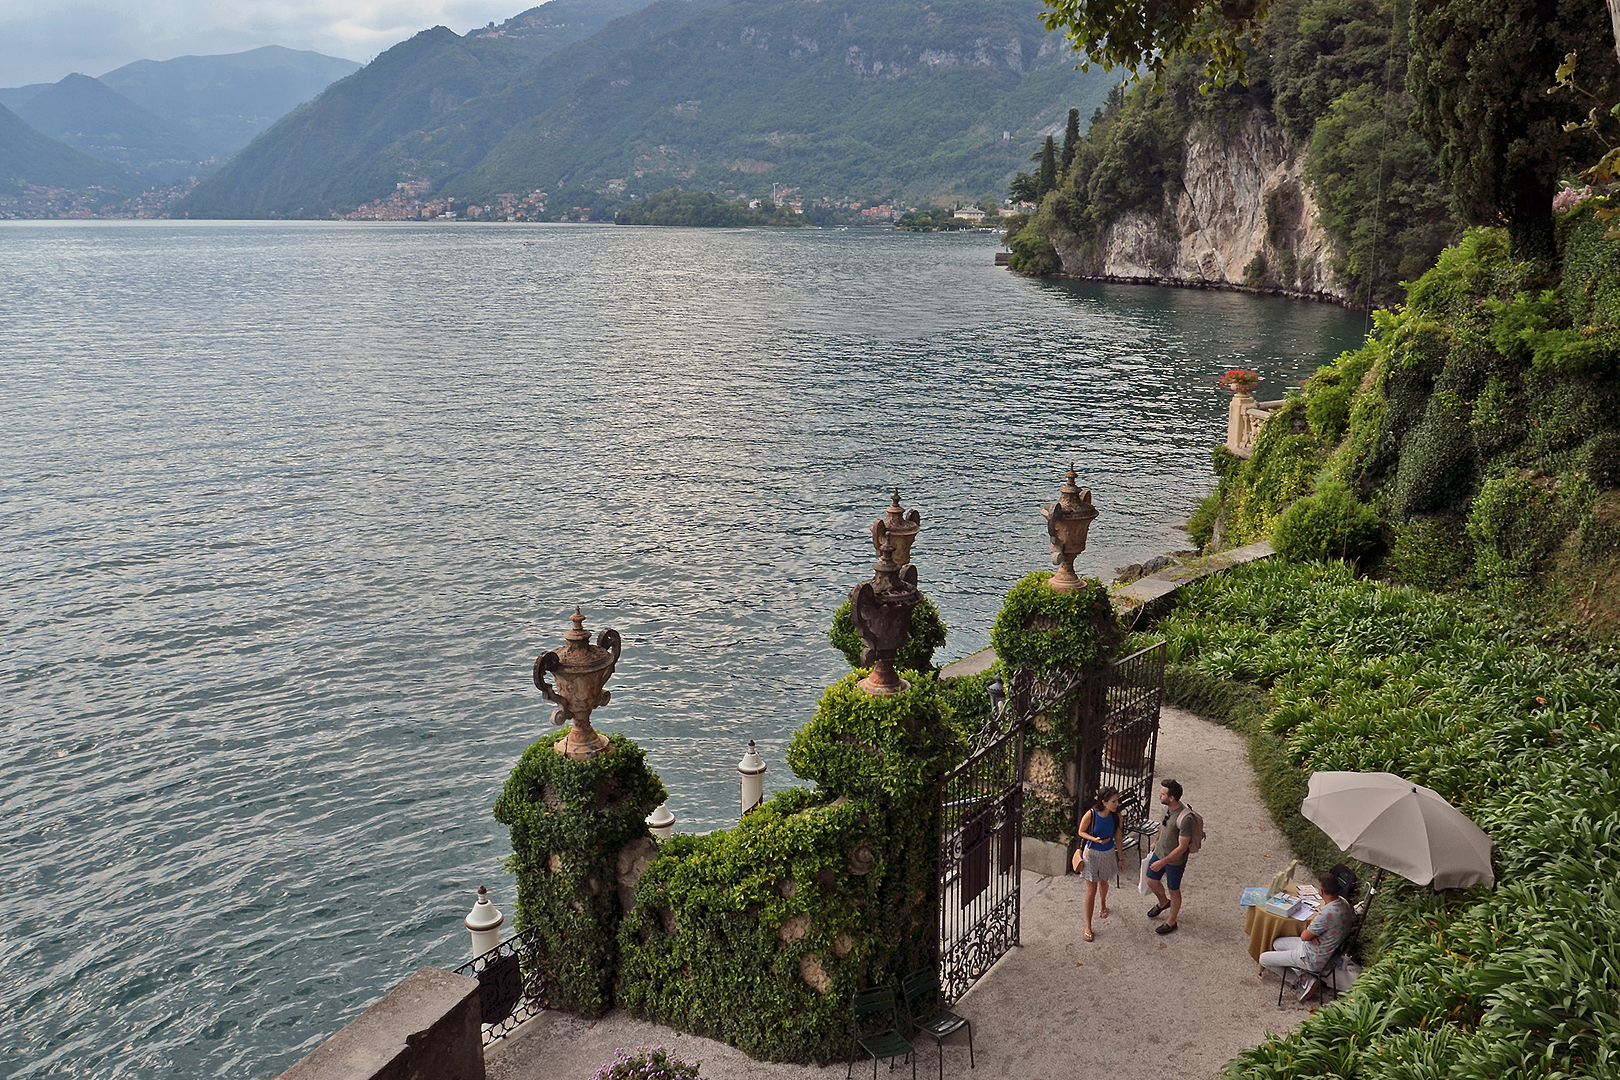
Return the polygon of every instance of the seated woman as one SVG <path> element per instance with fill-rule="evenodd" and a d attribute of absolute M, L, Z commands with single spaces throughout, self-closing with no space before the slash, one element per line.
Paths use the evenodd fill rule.
<path fill-rule="evenodd" d="M 1343 941 L 1353 922 L 1354 914 L 1350 903 L 1344 896 L 1344 877 L 1353 882 L 1347 872 L 1342 876 L 1336 871 L 1321 875 L 1318 883 L 1325 902 L 1299 937 L 1289 936 L 1276 939 L 1271 950 L 1261 954 L 1259 961 L 1262 966 L 1279 972 L 1280 977 L 1285 977 L 1288 968 L 1320 969 Z M 1301 981 L 1299 1000 L 1303 1001 L 1316 990 L 1315 976 L 1306 975 Z"/>

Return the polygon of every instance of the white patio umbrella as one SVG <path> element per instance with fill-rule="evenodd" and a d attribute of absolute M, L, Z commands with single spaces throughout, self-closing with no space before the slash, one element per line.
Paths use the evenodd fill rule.
<path fill-rule="evenodd" d="M 1301 804 L 1301 814 L 1322 829 L 1342 850 L 1362 861 L 1396 873 L 1420 885 L 1431 885 L 1436 889 L 1495 883 L 1490 859 L 1494 844 L 1486 833 L 1434 791 L 1389 773 L 1347 772 L 1315 772 L 1308 781 L 1308 796 Z"/>

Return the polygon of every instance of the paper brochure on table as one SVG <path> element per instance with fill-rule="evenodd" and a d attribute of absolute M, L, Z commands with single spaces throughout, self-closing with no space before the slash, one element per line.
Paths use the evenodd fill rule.
<path fill-rule="evenodd" d="M 1268 889 L 1264 886 L 1251 886 L 1243 888 L 1239 901 L 1239 907 L 1245 907 L 1260 906 L 1264 905 L 1269 895 Z"/>

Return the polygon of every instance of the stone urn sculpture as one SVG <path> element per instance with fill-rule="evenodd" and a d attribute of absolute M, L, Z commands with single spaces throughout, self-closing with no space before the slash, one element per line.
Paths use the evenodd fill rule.
<path fill-rule="evenodd" d="M 1093 506 L 1090 489 L 1079 489 L 1075 483 L 1078 475 L 1071 464 L 1060 492 L 1058 501 L 1042 508 L 1041 513 L 1046 518 L 1053 565 L 1057 567 L 1049 584 L 1053 590 L 1061 592 L 1077 591 L 1083 586 L 1073 567 L 1074 558 L 1085 550 L 1090 524 L 1099 514 Z"/>
<path fill-rule="evenodd" d="M 904 511 L 900 502 L 900 494 L 897 487 L 893 493 L 892 501 L 884 517 L 874 522 L 870 528 L 875 553 L 881 558 L 883 544 L 886 539 L 892 543 L 894 548 L 892 560 L 897 566 L 903 567 L 909 565 L 911 549 L 921 529 L 919 510 Z"/>
<path fill-rule="evenodd" d="M 552 723 L 573 722 L 567 737 L 554 745 L 557 753 L 576 760 L 584 760 L 602 753 L 610 745 L 607 737 L 591 728 L 591 711 L 611 701 L 611 695 L 603 686 L 615 670 L 622 648 L 619 632 L 611 628 L 603 631 L 593 646 L 585 629 L 583 612 L 576 606 L 571 629 L 565 633 L 565 647 L 540 655 L 534 664 L 534 682 L 545 698 L 559 706 L 552 713 Z M 554 676 L 556 685 L 547 682 L 547 674 Z"/>
<path fill-rule="evenodd" d="M 903 570 L 894 561 L 895 546 L 892 540 L 885 539 L 874 567 L 874 577 L 856 586 L 850 593 L 852 618 L 863 645 L 861 662 L 872 666 L 872 672 L 857 684 L 867 693 L 876 696 L 889 696 L 909 689 L 909 684 L 899 678 L 893 666 L 895 658 L 909 637 L 911 612 L 920 600 L 916 568 L 908 563 Z"/>

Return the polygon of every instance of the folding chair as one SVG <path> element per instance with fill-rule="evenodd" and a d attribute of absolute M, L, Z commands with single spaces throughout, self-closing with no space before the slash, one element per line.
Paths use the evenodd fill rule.
<path fill-rule="evenodd" d="M 970 1053 L 970 1068 L 975 1068 L 971 1021 L 938 1004 L 940 988 L 937 974 L 932 970 L 926 969 L 915 972 L 904 979 L 902 985 L 902 998 L 914 1032 L 921 1032 L 934 1038 L 939 1052 L 939 1077 L 943 1080 L 943 1038 L 966 1027 Z"/>
<path fill-rule="evenodd" d="M 847 1078 L 852 1076 L 857 1047 L 872 1058 L 874 1080 L 877 1076 L 877 1062 L 880 1057 L 889 1059 L 889 1067 L 892 1072 L 894 1059 L 903 1055 L 911 1059 L 914 1080 L 917 1072 L 913 1045 L 898 1030 L 898 1013 L 893 992 L 889 987 L 873 987 L 863 990 L 857 990 L 852 997 L 852 1041 Z M 885 1021 L 889 1026 L 879 1028 Z M 863 1032 L 863 1027 L 874 1030 Z"/>

